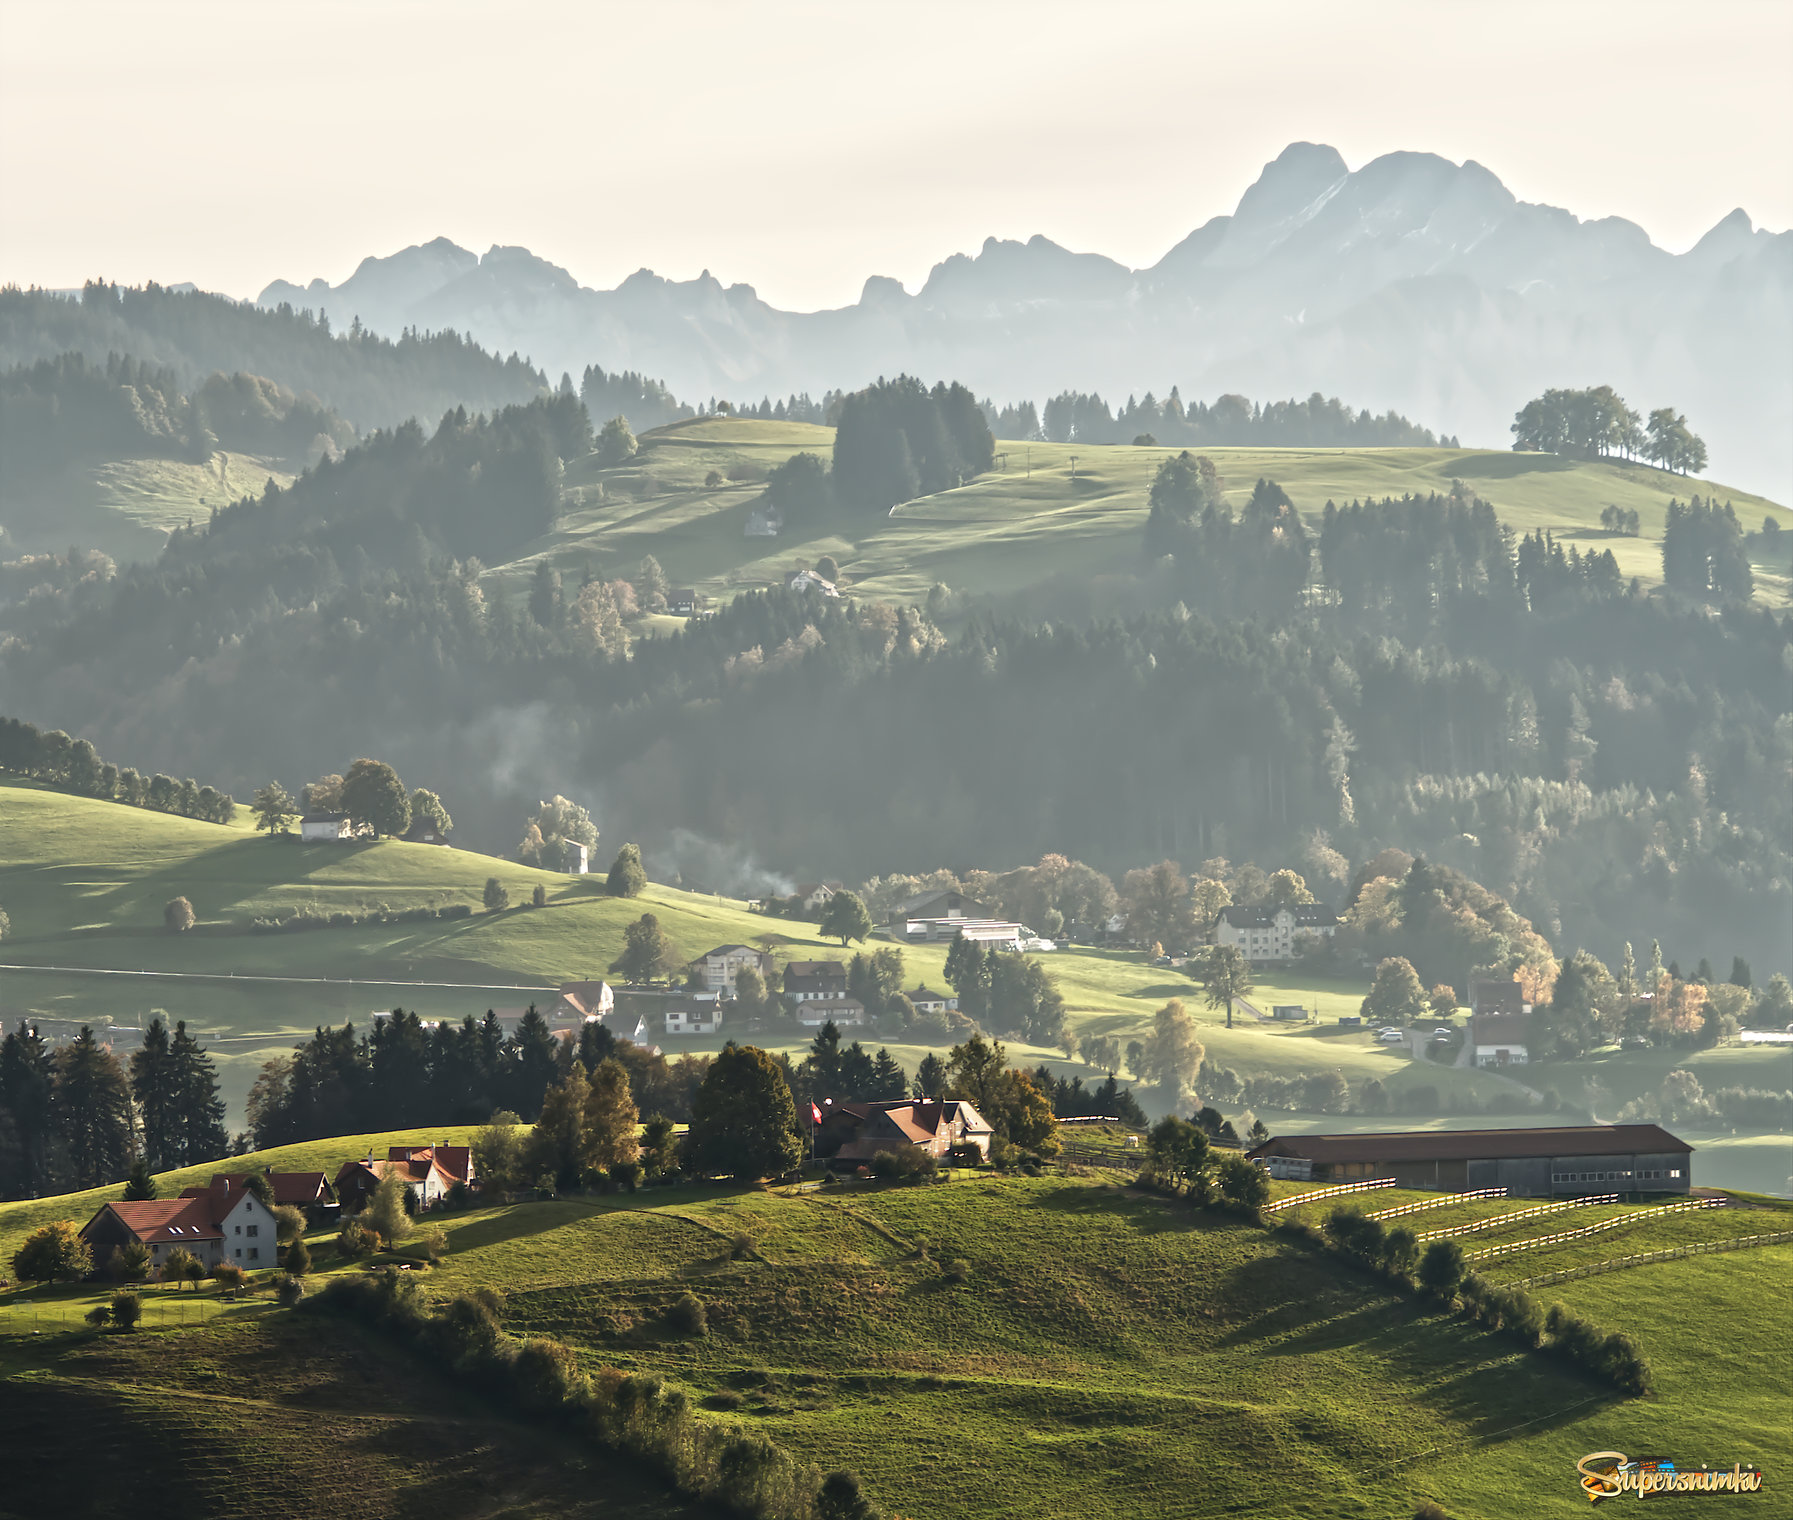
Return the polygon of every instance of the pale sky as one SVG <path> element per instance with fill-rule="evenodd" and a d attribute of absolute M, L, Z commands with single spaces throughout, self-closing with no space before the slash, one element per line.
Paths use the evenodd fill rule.
<path fill-rule="evenodd" d="M 1793 4 L 1786 0 L 1377 0 L 1239 4 L 963 0 L 839 3 L 466 4 L 455 0 L 162 0 L 112 4 L 0 0 L 0 281 L 68 287 L 87 279 L 182 281 L 246 297 L 274 278 L 343 280 L 363 257 L 444 235 L 480 253 L 493 243 L 522 244 L 601 288 L 644 266 L 680 279 L 706 268 L 792 310 L 850 303 L 873 272 L 916 288 L 936 261 L 996 237 L 1033 235 L 1144 266 L 1209 216 L 1230 211 L 1263 164 L 1294 139 L 1332 143 L 1354 169 L 1382 152 L 1411 148 L 1484 163 L 1521 198 L 1635 220 L 1662 246 L 1680 252 L 1736 205 L 1776 231 L 1793 224 Z"/>

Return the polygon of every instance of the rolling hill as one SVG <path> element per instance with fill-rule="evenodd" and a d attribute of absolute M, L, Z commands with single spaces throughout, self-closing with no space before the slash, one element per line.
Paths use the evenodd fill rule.
<path fill-rule="evenodd" d="M 568 573 L 630 574 L 643 555 L 654 554 L 673 581 L 714 597 L 777 581 L 785 571 L 832 554 L 860 597 L 920 604 L 936 582 L 974 596 L 1003 596 L 1043 587 L 1065 593 L 1076 582 L 1139 569 L 1150 479 L 1171 449 L 999 441 L 997 470 L 954 490 L 904 503 L 886 515 L 857 520 L 846 511 L 775 540 L 743 536 L 764 474 L 800 450 L 830 457 L 833 430 L 812 425 L 725 418 L 696 419 L 652 431 L 627 465 L 599 469 L 594 458 L 569 466 L 562 518 L 551 536 L 497 574 L 515 590 L 544 556 Z M 1699 493 L 1730 501 L 1751 531 L 1768 515 L 1793 528 L 1793 512 L 1761 497 L 1632 463 L 1583 461 L 1507 451 L 1428 449 L 1209 449 L 1231 505 L 1242 505 L 1260 476 L 1277 480 L 1312 523 L 1326 502 L 1444 492 L 1459 478 L 1488 501 L 1516 534 L 1545 529 L 1586 551 L 1612 550 L 1623 574 L 1653 586 L 1661 581 L 1660 543 L 1670 499 Z M 1785 605 L 1793 589 L 1786 564 L 1760 567 L 1758 597 Z M 1639 513 L 1640 536 L 1624 538 L 1600 528 L 1600 512 L 1610 504 Z M 721 487 L 704 486 L 712 472 L 725 478 Z"/>
<path fill-rule="evenodd" d="M 1429 1499 L 1453 1516 L 1516 1520 L 1575 1511 L 1577 1461 L 1590 1450 L 1764 1467 L 1776 1492 L 1787 1327 L 1762 1309 L 1793 1287 L 1793 1244 L 1686 1254 L 1787 1228 L 1788 1210 L 1750 1200 L 1610 1231 L 1606 1254 L 1671 1256 L 1534 1290 L 1637 1342 L 1653 1369 L 1654 1393 L 1629 1399 L 1557 1356 L 1524 1349 L 1294 1238 L 1118 1185 L 1119 1175 L 1070 1171 L 1033 1178 L 967 1172 L 940 1186 L 748 1190 L 686 1186 L 632 1195 L 484 1207 L 444 1217 L 448 1254 L 420 1283 L 431 1299 L 497 1288 L 510 1335 L 555 1337 L 575 1348 L 583 1369 L 645 1373 L 679 1389 L 723 1431 L 767 1437 L 803 1461 L 858 1470 L 870 1498 L 889 1513 L 987 1517 L 1257 1514 L 1279 1520 L 1405 1515 Z M 407 1514 L 397 1495 L 418 1479 L 403 1439 L 422 1412 L 481 1425 L 483 1484 L 518 1484 L 515 1412 L 482 1411 L 477 1392 L 354 1321 L 307 1322 L 260 1297 L 234 1303 L 152 1287 L 143 1332 L 106 1338 L 80 1328 L 80 1313 L 111 1290 L 77 1286 L 0 1294 L 0 1358 L 10 1427 L 37 1428 L 51 1411 L 79 1415 L 105 1434 L 94 1458 L 116 1466 L 149 1460 L 158 1439 L 204 1409 L 209 1430 L 260 1431 L 243 1472 L 283 1478 L 267 1513 L 315 1514 L 315 1495 L 336 1488 L 306 1442 L 269 1439 L 268 1431 L 351 1439 L 375 1420 L 394 1436 L 355 1464 L 356 1488 L 333 1511 Z M 1531 1248 L 1505 1257 L 1497 1276 L 1508 1283 L 1583 1263 L 1581 1252 L 1550 1245 L 1550 1219 L 1506 1224 L 1493 1238 Z M 1378 1208 L 1424 1197 L 1431 1230 L 1522 1210 L 1523 1200 L 1457 1202 L 1387 1190 Z M 624 1467 L 617 1497 L 629 1516 L 685 1513 Z M 219 1489 L 216 1464 L 164 1479 L 176 1495 Z M 676 1329 L 668 1308 L 689 1294 L 707 1309 L 705 1333 Z M 47 1490 L 49 1475 L 28 1464 L 14 1476 L 10 1503 Z M 316 1233 L 312 1291 L 346 1265 Z M 546 1471 L 503 1512 L 534 1515 Z M 460 1498 L 445 1490 L 429 1512 L 461 1515 Z M 569 1445 L 564 1460 L 589 1464 L 598 1453 Z M 1299 1210 L 1317 1225 L 1337 1202 Z"/>

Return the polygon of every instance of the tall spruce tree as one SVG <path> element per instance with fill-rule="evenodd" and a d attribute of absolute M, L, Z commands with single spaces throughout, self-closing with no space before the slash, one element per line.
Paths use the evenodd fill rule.
<path fill-rule="evenodd" d="M 8 1162 L 11 1175 L 4 1179 L 7 1196 L 36 1196 L 50 1188 L 54 1137 L 54 1071 L 48 1047 L 35 1026 L 22 1022 L 0 1042 L 0 1106 L 10 1120 L 12 1147 Z"/>
<path fill-rule="evenodd" d="M 180 1082 L 171 1051 L 167 1027 L 160 1016 L 152 1018 L 140 1047 L 130 1058 L 131 1091 L 138 1110 L 144 1156 L 155 1168 L 168 1169 L 186 1164 L 179 1137 L 182 1122 Z"/>
<path fill-rule="evenodd" d="M 178 1021 L 169 1051 L 178 1098 L 178 1120 L 175 1130 L 178 1142 L 178 1164 L 188 1166 L 224 1157 L 230 1143 L 225 1125 L 226 1106 L 221 1094 L 214 1058 L 188 1032 L 184 1021 Z"/>
<path fill-rule="evenodd" d="M 123 1178 L 132 1155 L 132 1107 L 127 1077 L 111 1050 L 96 1039 L 90 1026 L 83 1025 L 76 1039 L 55 1054 L 55 1110 L 59 1134 L 67 1148 L 75 1186 L 83 1189 Z"/>

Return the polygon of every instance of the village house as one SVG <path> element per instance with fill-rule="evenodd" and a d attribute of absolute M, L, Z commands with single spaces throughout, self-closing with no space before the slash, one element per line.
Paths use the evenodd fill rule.
<path fill-rule="evenodd" d="M 549 1015 L 551 1024 L 557 1019 L 569 1022 L 579 1022 L 604 1018 L 614 1013 L 615 1007 L 614 991 L 605 980 L 586 980 L 561 983 L 559 990 L 559 997 Z"/>
<path fill-rule="evenodd" d="M 719 993 L 693 993 L 668 1000 L 663 1006 L 664 1031 L 667 1036 L 713 1034 L 720 1028 L 724 1015 L 724 1000 Z"/>
<path fill-rule="evenodd" d="M 1250 961 L 1287 961 L 1300 952 L 1304 938 L 1312 936 L 1331 938 L 1339 925 L 1338 915 L 1319 903 L 1253 908 L 1230 905 L 1220 910 L 1212 936 L 1215 946 L 1235 948 Z"/>
<path fill-rule="evenodd" d="M 434 823 L 425 818 L 415 818 L 402 838 L 407 842 L 444 846 L 448 843 L 447 836 L 438 830 Z"/>
<path fill-rule="evenodd" d="M 962 1100 L 905 1099 L 888 1101 L 828 1103 L 815 1139 L 817 1155 L 833 1164 L 865 1164 L 880 1152 L 912 1146 L 940 1158 L 956 1147 L 976 1146 L 981 1160 L 987 1161 L 994 1131 L 970 1103 Z"/>
<path fill-rule="evenodd" d="M 950 1011 L 956 1011 L 958 1004 L 957 996 L 950 993 L 937 992 L 927 987 L 924 983 L 906 994 L 917 1013 L 930 1014 L 944 1014 Z"/>
<path fill-rule="evenodd" d="M 837 1000 L 847 996 L 847 971 L 839 961 L 792 961 L 786 965 L 783 975 L 783 991 L 786 998 L 799 1004 L 819 1000 Z"/>
<path fill-rule="evenodd" d="M 1479 1067 L 1499 1067 L 1528 1064 L 1529 1016 L 1500 1013 L 1477 1014 L 1471 1017 L 1469 1038 L 1473 1048 L 1473 1063 Z"/>
<path fill-rule="evenodd" d="M 695 616 L 699 610 L 700 602 L 697 592 L 691 588 L 678 588 L 669 591 L 667 597 L 668 612 L 676 616 Z"/>
<path fill-rule="evenodd" d="M 745 529 L 744 537 L 775 537 L 782 531 L 784 524 L 782 513 L 776 506 L 765 506 L 756 508 L 750 512 Z"/>
<path fill-rule="evenodd" d="M 813 592 L 827 598 L 838 598 L 839 593 L 835 583 L 808 569 L 789 572 L 785 577 L 784 584 L 787 590 L 803 592 Z"/>
<path fill-rule="evenodd" d="M 848 997 L 814 999 L 801 1002 L 796 1007 L 797 1020 L 802 1027 L 809 1029 L 819 1029 L 831 1022 L 842 1028 L 863 1026 L 867 1020 L 866 1009 L 861 1001 Z"/>
<path fill-rule="evenodd" d="M 185 1248 L 209 1271 L 224 1262 L 250 1270 L 275 1267 L 279 1255 L 276 1225 L 272 1211 L 243 1186 L 243 1178 L 213 1176 L 209 1187 L 188 1189 L 178 1199 L 111 1202 L 103 1206 L 80 1232 L 91 1251 L 96 1273 L 104 1272 L 114 1250 L 136 1241 L 149 1246 L 151 1270 L 161 1269 L 174 1249 Z"/>
<path fill-rule="evenodd" d="M 769 979 L 773 969 L 772 956 L 753 947 L 739 944 L 727 944 L 709 950 L 702 958 L 702 972 L 706 990 L 733 997 L 735 977 L 740 970 L 751 966 Z"/>
<path fill-rule="evenodd" d="M 833 883 L 801 884 L 797 886 L 793 895 L 802 909 L 810 913 L 819 913 L 836 894 L 842 890 L 842 882 Z"/>
<path fill-rule="evenodd" d="M 300 836 L 303 841 L 348 841 L 354 837 L 353 828 L 347 815 L 343 813 L 319 812 L 304 814 L 300 820 Z"/>
<path fill-rule="evenodd" d="M 1471 979 L 1469 1005 L 1474 1013 L 1520 1018 L 1532 1011 L 1530 1005 L 1525 1002 L 1522 984 L 1515 978 L 1475 978 Z"/>
<path fill-rule="evenodd" d="M 471 1188 L 476 1180 L 474 1163 L 470 1147 L 432 1145 L 416 1147 L 391 1147 L 385 1160 L 375 1160 L 370 1153 L 365 1159 L 345 1162 L 337 1174 L 334 1186 L 344 1212 L 358 1213 L 387 1175 L 398 1175 L 410 1192 L 415 1212 L 422 1212 L 438 1204 L 457 1182 Z"/>
<path fill-rule="evenodd" d="M 589 848 L 581 842 L 563 838 L 560 843 L 560 868 L 564 874 L 584 875 L 589 873 Z"/>

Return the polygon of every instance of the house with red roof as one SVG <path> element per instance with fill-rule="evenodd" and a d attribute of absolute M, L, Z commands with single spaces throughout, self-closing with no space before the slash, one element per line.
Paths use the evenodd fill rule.
<path fill-rule="evenodd" d="M 243 1177 L 213 1176 L 209 1187 L 188 1189 L 179 1198 L 112 1202 L 102 1206 L 80 1233 L 89 1245 L 97 1271 L 104 1271 L 114 1251 L 134 1241 L 150 1247 L 152 1269 L 161 1268 L 176 1248 L 185 1248 L 210 1270 L 225 1262 L 250 1270 L 270 1268 L 278 1264 L 277 1226 L 272 1211 L 244 1186 Z"/>
<path fill-rule="evenodd" d="M 372 1156 L 343 1163 L 335 1180 L 335 1191 L 345 1212 L 359 1212 L 387 1175 L 397 1174 L 411 1192 L 414 1210 L 419 1213 L 437 1205 L 457 1182 L 471 1188 L 475 1182 L 475 1166 L 470 1147 L 433 1145 L 389 1148 L 387 1158 L 378 1161 Z"/>
<path fill-rule="evenodd" d="M 894 1151 L 913 1146 L 937 1158 L 958 1147 L 975 1146 L 986 1161 L 994 1132 L 971 1103 L 961 1100 L 903 1099 L 866 1102 L 830 1102 L 825 1105 L 816 1141 L 817 1155 L 836 1163 L 863 1164 L 882 1151 Z"/>

